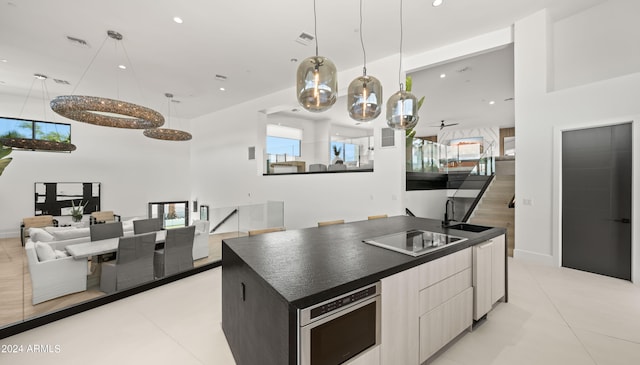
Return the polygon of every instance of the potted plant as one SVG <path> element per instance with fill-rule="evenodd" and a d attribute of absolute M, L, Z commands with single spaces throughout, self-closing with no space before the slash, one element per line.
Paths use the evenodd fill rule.
<path fill-rule="evenodd" d="M 72 199 L 72 204 L 71 213 L 72 219 L 74 222 L 78 222 L 82 221 L 84 208 L 87 206 L 88 202 L 85 202 L 83 205 L 82 199 L 77 207 Z"/>
<path fill-rule="evenodd" d="M 342 158 L 340 157 L 341 151 L 342 149 L 336 145 L 333 145 L 333 152 L 335 157 L 334 158 L 332 161 L 332 164 L 342 164 L 343 162 Z"/>

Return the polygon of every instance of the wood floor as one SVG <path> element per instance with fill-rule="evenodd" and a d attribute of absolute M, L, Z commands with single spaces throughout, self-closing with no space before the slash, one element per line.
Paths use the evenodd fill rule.
<path fill-rule="evenodd" d="M 25 251 L 21 245 L 19 237 L 13 238 L 0 238 L 0 328 L 55 311 L 105 295 L 96 287 L 90 287 L 85 291 L 68 295 L 50 300 L 36 305 L 32 305 L 32 298 L 31 281 Z M 194 266 L 198 267 L 211 262 L 219 261 L 221 257 L 221 245 L 222 239 L 247 235 L 244 233 L 232 232 L 212 235 L 209 236 L 209 257 L 194 261 Z"/>

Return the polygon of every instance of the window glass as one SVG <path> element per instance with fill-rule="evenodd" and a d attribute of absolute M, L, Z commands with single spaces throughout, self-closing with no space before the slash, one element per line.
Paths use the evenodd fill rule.
<path fill-rule="evenodd" d="M 300 157 L 300 151 L 301 141 L 296 139 L 283 138 L 281 137 L 267 136 L 266 144 L 266 148 L 267 154 L 272 155 L 286 155 Z"/>
<path fill-rule="evenodd" d="M 70 143 L 70 137 L 71 129 L 70 125 L 64 124 L 53 123 L 43 122 L 34 122 L 35 138 L 36 139 L 52 141 L 66 143 Z"/>
<path fill-rule="evenodd" d="M 26 138 L 28 139 L 33 138 L 32 122 L 24 120 L 8 118 L 0 118 L 0 138 Z"/>

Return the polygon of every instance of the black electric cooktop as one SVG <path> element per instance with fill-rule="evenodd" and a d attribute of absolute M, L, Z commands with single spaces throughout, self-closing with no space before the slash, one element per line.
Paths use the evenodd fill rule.
<path fill-rule="evenodd" d="M 465 241 L 467 238 L 435 232 L 420 230 L 409 230 L 382 236 L 375 237 L 363 240 L 366 243 L 409 255 L 414 256 L 419 256 L 447 246 Z"/>

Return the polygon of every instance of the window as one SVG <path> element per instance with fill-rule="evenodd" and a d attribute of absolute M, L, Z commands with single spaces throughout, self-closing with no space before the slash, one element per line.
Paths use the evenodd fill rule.
<path fill-rule="evenodd" d="M 337 156 L 345 163 L 354 163 L 358 162 L 359 155 L 359 146 L 355 144 L 350 143 L 331 141 L 331 154 L 330 158 L 332 162 Z M 338 155 L 335 153 L 338 152 Z"/>
<path fill-rule="evenodd" d="M 271 124 L 267 124 L 266 154 L 271 155 L 280 155 L 300 157 L 301 155 L 301 143 L 303 134 L 301 129 Z"/>
<path fill-rule="evenodd" d="M 71 143 L 71 124 L 48 122 L 28 120 L 13 118 L 8 118 L 0 117 L 0 138 L 18 138 L 43 140 L 66 143 Z"/>

